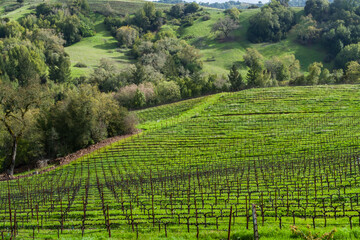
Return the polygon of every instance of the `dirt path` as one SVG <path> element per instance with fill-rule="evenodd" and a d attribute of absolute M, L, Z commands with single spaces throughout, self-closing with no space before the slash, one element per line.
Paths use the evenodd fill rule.
<path fill-rule="evenodd" d="M 57 158 L 49 161 L 49 164 L 54 164 L 54 165 L 45 169 L 38 171 L 37 170 L 33 168 L 33 172 L 32 172 L 28 174 L 11 177 L 9 176 L 5 173 L 0 174 L 0 181 L 2 181 L 18 179 L 40 174 L 51 171 L 61 166 L 68 164 L 73 161 L 79 158 L 95 151 L 99 149 L 107 146 L 115 142 L 128 138 L 141 132 L 141 130 L 139 130 L 131 134 L 124 135 L 112 137 L 99 142 L 86 148 L 79 150 L 76 152 L 63 157 Z M 17 174 L 19 173 L 28 171 L 29 167 L 30 166 L 26 166 L 15 170 Z"/>

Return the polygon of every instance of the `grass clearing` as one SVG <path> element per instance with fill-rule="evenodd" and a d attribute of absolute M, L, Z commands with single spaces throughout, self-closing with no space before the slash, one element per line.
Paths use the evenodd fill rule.
<path fill-rule="evenodd" d="M 259 9 L 253 10 L 244 10 L 240 15 L 240 29 L 234 32 L 232 40 L 226 41 L 220 41 L 216 39 L 216 35 L 211 32 L 211 27 L 219 18 L 223 18 L 225 15 L 223 11 L 215 10 L 208 10 L 212 19 L 204 22 L 201 18 L 195 21 L 194 25 L 184 29 L 180 32 L 181 38 L 191 38 L 189 42 L 199 48 L 203 56 L 202 58 L 204 62 L 204 71 L 208 73 L 219 74 L 227 74 L 233 63 L 236 62 L 240 64 L 242 73 L 246 74 L 247 70 L 242 57 L 245 53 L 246 48 L 255 48 L 266 58 L 270 58 L 273 56 L 281 57 L 290 54 L 294 54 L 297 59 L 300 60 L 302 71 L 306 72 L 309 64 L 316 61 L 322 62 L 326 55 L 325 50 L 319 45 L 305 46 L 296 42 L 296 34 L 292 29 L 289 33 L 288 38 L 276 43 L 267 43 L 253 44 L 247 40 L 246 33 L 249 26 L 249 18 L 259 11 Z M 299 16 L 301 9 L 297 8 L 295 10 Z M 325 67 L 330 67 L 331 65 L 325 63 Z"/>
<path fill-rule="evenodd" d="M 120 68 L 125 68 L 129 66 L 132 62 L 127 55 L 128 50 L 118 48 L 117 40 L 107 31 L 103 22 L 103 17 L 96 15 L 95 26 L 96 31 L 96 35 L 92 37 L 83 38 L 81 41 L 70 46 L 65 48 L 65 50 L 70 56 L 71 61 L 72 65 L 72 77 L 78 77 L 82 75 L 88 75 L 99 65 L 100 59 L 104 58 L 109 60 L 115 63 Z M 78 63 L 82 63 L 86 65 L 86 68 L 78 68 L 73 66 Z"/>

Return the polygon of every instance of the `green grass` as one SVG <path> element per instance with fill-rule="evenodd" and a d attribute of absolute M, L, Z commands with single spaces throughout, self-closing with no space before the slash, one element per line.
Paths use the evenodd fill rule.
<path fill-rule="evenodd" d="M 117 14 L 125 16 L 127 14 L 132 14 L 141 9 L 146 1 L 144 0 L 113 0 L 109 1 L 105 0 L 89 0 L 89 3 L 90 7 L 93 11 L 102 10 L 104 6 L 104 4 L 109 4 L 111 7 L 116 13 Z M 171 7 L 171 5 L 170 4 L 166 4 L 158 3 L 155 2 L 156 8 L 161 9 L 167 9 Z"/>
<path fill-rule="evenodd" d="M 202 58 L 204 62 L 204 69 L 206 73 L 223 74 L 227 74 L 230 68 L 234 62 L 240 63 L 242 67 L 242 74 L 246 73 L 246 67 L 243 63 L 243 59 L 242 57 L 245 53 L 246 48 L 255 48 L 266 58 L 270 58 L 273 56 L 283 57 L 289 54 L 294 54 L 297 59 L 300 60 L 302 71 L 307 71 L 307 67 L 313 62 L 318 61 L 322 62 L 326 54 L 325 50 L 319 45 L 314 45 L 304 46 L 296 42 L 296 33 L 292 30 L 288 33 L 288 38 L 276 43 L 266 43 L 254 44 L 248 41 L 246 36 L 246 32 L 249 26 L 249 18 L 260 11 L 257 9 L 253 10 L 244 10 L 240 15 L 240 29 L 234 32 L 231 40 L 225 41 L 226 42 L 218 40 L 215 33 L 211 33 L 211 26 L 220 18 L 224 18 L 224 12 L 216 10 L 208 10 L 212 19 L 204 22 L 201 18 L 196 21 L 193 26 L 184 29 L 180 33 L 182 38 L 189 36 L 193 37 L 189 42 L 196 46 L 201 50 Z M 297 8 L 295 10 L 299 15 L 302 11 Z M 330 65 L 325 64 L 328 68 Z"/>
<path fill-rule="evenodd" d="M 117 40 L 107 31 L 103 22 L 103 17 L 96 15 L 95 26 L 96 31 L 96 35 L 92 37 L 88 37 L 83 39 L 79 42 L 65 48 L 65 50 L 70 56 L 71 61 L 72 65 L 72 76 L 75 77 L 92 73 L 93 69 L 99 65 L 101 59 L 107 59 L 115 63 L 120 69 L 128 67 L 132 62 L 127 55 L 128 50 L 118 48 Z M 73 66 L 79 62 L 87 65 L 87 68 L 78 68 Z"/>
<path fill-rule="evenodd" d="M 242 74 L 246 74 L 247 70 L 242 57 L 245 53 L 246 48 L 251 47 L 257 49 L 267 60 L 273 56 L 283 57 L 289 54 L 294 54 L 301 64 L 301 71 L 306 72 L 309 65 L 315 61 L 322 62 L 326 55 L 326 51 L 318 44 L 309 45 L 305 46 L 297 43 L 295 30 L 290 31 L 287 38 L 277 43 L 266 43 L 254 44 L 248 41 L 246 35 L 247 28 L 249 27 L 249 18 L 259 11 L 258 9 L 252 10 L 243 10 L 240 16 L 240 29 L 234 32 L 232 38 L 226 41 L 218 40 L 216 34 L 211 32 L 212 25 L 220 18 L 224 17 L 223 11 L 206 8 L 205 10 L 210 13 L 211 19 L 207 21 L 203 21 L 200 17 L 192 26 L 179 30 L 180 37 L 186 39 L 191 44 L 199 48 L 202 55 L 202 59 L 204 63 L 204 72 L 214 74 L 227 74 L 233 63 L 237 63 L 241 68 Z M 119 48 L 115 39 L 111 36 L 102 23 L 102 18 L 98 16 L 95 21 L 97 34 L 93 37 L 85 38 L 78 43 L 66 48 L 71 58 L 72 66 L 79 62 L 86 64 L 89 68 L 78 68 L 72 67 L 72 75 L 76 77 L 90 74 L 94 68 L 98 65 L 101 58 L 109 59 L 115 62 L 121 68 L 127 67 L 132 61 L 126 54 L 128 50 Z M 141 0 L 127 1 L 107 1 L 114 10 L 119 14 L 134 13 L 143 6 L 144 2 Z M 16 20 L 33 11 L 29 8 L 38 2 L 27 3 L 22 7 L 6 14 L 5 16 Z M 105 1 L 95 0 L 89 0 L 92 10 L 98 10 L 104 7 Z M 7 5 L 16 3 L 11 1 L 4 1 L 1 5 L 2 10 Z M 157 4 L 157 8 L 166 9 L 171 5 Z M 302 13 L 301 8 L 294 8 L 298 18 Z M 331 68 L 332 64 L 324 64 L 326 67 Z"/>
<path fill-rule="evenodd" d="M 136 233 L 140 239 L 196 239 L 198 222 L 200 239 L 226 239 L 231 205 L 235 215 L 231 231 L 232 239 L 251 239 L 252 218 L 246 218 L 250 202 L 256 204 L 261 239 L 292 239 L 290 229 L 295 217 L 296 225 L 304 229 L 309 225 L 312 232 L 325 233 L 334 228 L 338 230 L 334 239 L 358 239 L 360 231 L 359 220 L 360 203 L 359 199 L 360 169 L 358 160 L 360 156 L 360 85 L 340 85 L 336 86 L 294 87 L 255 89 L 232 93 L 223 93 L 142 110 L 136 112 L 142 120 L 139 126 L 143 131 L 130 138 L 124 139 L 48 173 L 10 182 L 11 209 L 17 212 L 19 239 L 32 236 L 34 226 L 36 239 L 56 239 L 63 218 L 63 230 L 60 239 L 80 239 L 83 216 L 84 200 L 86 204 L 85 235 L 86 239 L 107 239 L 108 234 L 105 228 L 106 210 L 108 205 L 113 239 L 136 239 Z M 8 234 L 10 228 L 8 190 L 6 182 L 0 182 L 0 230 Z M 350 229 L 349 215 L 352 219 L 353 229 Z M 165 223 L 167 227 L 167 238 L 165 236 Z M 249 230 L 245 229 L 249 219 Z"/>

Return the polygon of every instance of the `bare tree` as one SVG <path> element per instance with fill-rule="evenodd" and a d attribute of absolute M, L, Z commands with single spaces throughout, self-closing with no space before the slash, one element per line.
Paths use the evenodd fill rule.
<path fill-rule="evenodd" d="M 239 28 L 239 24 L 233 19 L 229 17 L 225 17 L 218 20 L 213 26 L 211 32 L 219 32 L 223 34 L 225 38 L 228 38 L 230 33 L 236 29 Z"/>

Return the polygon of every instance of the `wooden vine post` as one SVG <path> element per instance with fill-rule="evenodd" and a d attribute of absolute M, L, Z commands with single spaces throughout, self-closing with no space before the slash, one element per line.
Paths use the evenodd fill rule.
<path fill-rule="evenodd" d="M 258 226 L 257 219 L 256 208 L 255 204 L 252 204 L 252 212 L 253 222 L 254 236 L 254 240 L 259 240 Z"/>
<path fill-rule="evenodd" d="M 231 232 L 231 225 L 232 211 L 232 205 L 230 208 L 229 220 L 228 235 L 228 240 L 230 240 Z"/>

